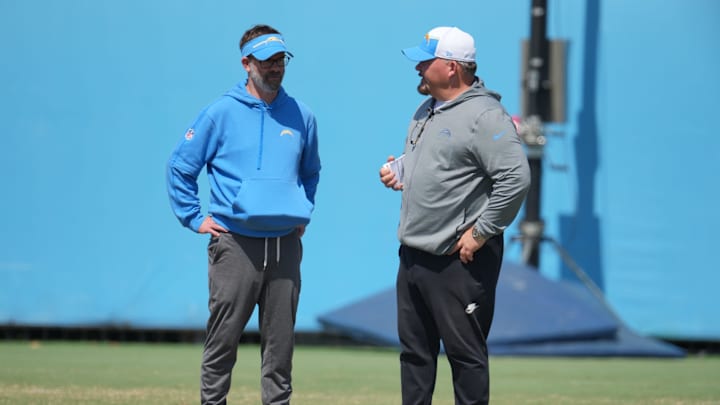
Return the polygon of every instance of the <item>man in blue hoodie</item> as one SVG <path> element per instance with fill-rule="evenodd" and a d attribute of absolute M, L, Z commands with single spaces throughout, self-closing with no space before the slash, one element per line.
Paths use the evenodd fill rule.
<path fill-rule="evenodd" d="M 428 97 L 418 108 L 410 123 L 402 161 L 403 170 L 392 170 L 389 166 L 400 166 L 392 156 L 378 174 L 386 187 L 403 191 L 398 236 L 401 243 L 397 288 L 398 328 L 401 345 L 401 370 L 402 404 L 407 405 L 431 404 L 441 340 L 452 370 L 456 404 L 487 404 L 489 400 L 489 372 L 487 340 L 494 312 L 495 292 L 503 256 L 503 232 L 516 216 L 530 185 L 530 174 L 527 159 L 511 118 L 500 103 L 500 96 L 484 87 L 483 82 L 475 76 L 476 67 L 474 39 L 456 27 L 437 27 L 428 32 L 418 46 L 402 50 L 406 57 L 417 63 L 416 68 L 421 79 L 417 90 Z"/>
<path fill-rule="evenodd" d="M 287 65 L 293 55 L 287 50 L 283 36 L 271 26 L 257 25 L 245 32 L 240 42 L 242 64 L 249 78 L 238 84 L 200 113 L 173 152 L 167 164 L 167 186 L 172 209 L 182 225 L 198 233 L 211 234 L 208 246 L 209 316 L 201 370 L 201 404 L 225 404 L 231 381 L 231 373 L 236 360 L 238 342 L 257 304 L 259 312 L 259 326 L 261 338 L 261 394 L 263 404 L 288 404 L 292 393 L 291 373 L 294 344 L 294 329 L 300 286 L 301 238 L 310 219 L 321 167 L 319 159 L 316 120 L 309 108 L 286 93 L 281 85 Z M 210 189 L 208 213 L 203 215 L 198 196 L 198 176 L 204 167 L 207 172 Z"/>

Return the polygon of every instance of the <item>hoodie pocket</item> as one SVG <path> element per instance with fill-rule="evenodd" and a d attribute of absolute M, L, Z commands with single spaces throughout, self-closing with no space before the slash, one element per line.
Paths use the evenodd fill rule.
<path fill-rule="evenodd" d="M 244 180 L 233 204 L 234 213 L 250 229 L 271 231 L 282 230 L 308 223 L 314 206 L 306 197 L 304 187 L 297 182 L 284 179 L 251 179 Z"/>

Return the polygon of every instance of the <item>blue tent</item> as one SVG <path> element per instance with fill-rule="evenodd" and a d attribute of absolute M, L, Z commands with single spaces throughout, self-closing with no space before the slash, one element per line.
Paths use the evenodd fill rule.
<path fill-rule="evenodd" d="M 488 340 L 489 352 L 495 355 L 614 356 L 683 357 L 686 353 L 681 349 L 661 341 L 635 333 L 622 322 L 602 298 L 581 283 L 566 281 L 553 281 L 545 278 L 532 268 L 514 263 L 506 262 L 502 269 L 497 288 L 495 317 Z M 332 311 L 319 317 L 319 321 L 326 331 L 350 337 L 358 342 L 378 345 L 399 347 L 396 325 L 396 311 L 395 288 L 391 288 Z"/>

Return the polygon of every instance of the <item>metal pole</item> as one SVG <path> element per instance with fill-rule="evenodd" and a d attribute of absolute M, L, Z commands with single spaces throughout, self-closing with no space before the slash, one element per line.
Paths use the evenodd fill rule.
<path fill-rule="evenodd" d="M 539 268 L 540 254 L 539 248 L 544 232 L 544 223 L 540 217 L 541 205 L 542 158 L 545 141 L 543 134 L 543 123 L 549 120 L 550 105 L 548 75 L 548 43 L 546 32 L 547 0 L 533 0 L 531 7 L 531 35 L 529 45 L 527 75 L 524 80 L 528 99 L 526 118 L 526 134 L 524 138 L 528 148 L 528 159 L 531 172 L 531 184 L 525 206 L 525 217 L 519 226 L 523 237 L 523 254 L 526 264 Z"/>

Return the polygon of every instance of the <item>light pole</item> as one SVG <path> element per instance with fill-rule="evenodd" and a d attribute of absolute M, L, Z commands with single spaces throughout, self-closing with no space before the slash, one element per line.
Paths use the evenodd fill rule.
<path fill-rule="evenodd" d="M 523 81 L 527 98 L 527 107 L 526 116 L 520 132 L 528 148 L 528 160 L 531 172 L 531 184 L 525 205 L 525 216 L 520 224 L 523 244 L 523 258 L 526 264 L 539 268 L 540 258 L 540 244 L 544 231 L 544 223 L 540 217 L 541 207 L 542 165 L 543 149 L 546 141 L 543 131 L 543 123 L 549 120 L 551 104 L 550 99 L 549 64 L 549 47 L 546 32 L 547 0 L 533 0 L 531 7 L 531 32 L 525 77 Z"/>

